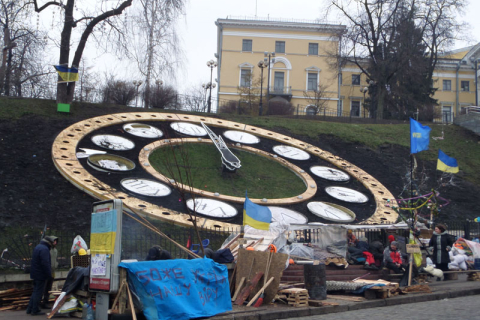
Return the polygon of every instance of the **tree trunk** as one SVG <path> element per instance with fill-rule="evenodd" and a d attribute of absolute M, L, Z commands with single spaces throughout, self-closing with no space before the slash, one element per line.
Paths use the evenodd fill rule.
<path fill-rule="evenodd" d="M 61 34 L 60 51 L 59 65 L 68 67 L 69 63 L 70 46 L 70 42 L 73 25 L 74 24 L 73 15 L 75 0 L 68 0 L 65 6 L 65 17 L 63 29 Z M 75 82 L 69 83 L 57 83 L 57 103 L 61 103 L 70 104 L 73 100 L 73 95 L 75 86 Z M 58 81 L 62 81 L 61 77 L 58 75 Z"/>

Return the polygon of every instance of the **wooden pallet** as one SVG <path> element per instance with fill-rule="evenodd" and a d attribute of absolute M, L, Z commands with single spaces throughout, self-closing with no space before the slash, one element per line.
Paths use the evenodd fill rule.
<path fill-rule="evenodd" d="M 288 304 L 288 305 L 296 307 L 304 307 L 309 305 L 308 297 L 308 292 L 306 289 L 294 288 L 288 288 L 290 289 L 285 289 L 278 291 L 278 295 L 280 299 L 285 297 Z"/>

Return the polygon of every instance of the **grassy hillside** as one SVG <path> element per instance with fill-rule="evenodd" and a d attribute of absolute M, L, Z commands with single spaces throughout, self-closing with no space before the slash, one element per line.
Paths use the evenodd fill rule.
<path fill-rule="evenodd" d="M 274 131 L 279 128 L 287 130 L 293 135 L 307 137 L 313 140 L 319 140 L 321 135 L 331 135 L 347 142 L 366 146 L 374 150 L 386 145 L 404 147 L 407 156 L 409 152 L 409 124 L 388 125 L 382 124 L 354 124 L 318 121 L 302 119 L 295 119 L 280 117 L 252 117 L 229 115 L 219 115 L 223 118 L 269 129 Z M 480 186 L 480 137 L 460 127 L 453 125 L 428 124 L 432 129 L 430 143 L 430 150 L 422 152 L 416 155 L 419 159 L 429 161 L 436 161 L 438 149 L 442 149 L 446 154 L 457 159 L 461 172 L 457 175 L 468 181 Z M 49 100 L 25 99 L 16 99 L 0 97 L 0 120 L 17 120 L 26 115 L 38 115 L 53 118 L 69 118 L 84 119 L 98 115 L 100 109 L 106 113 L 131 112 L 152 112 L 149 110 L 120 106 L 80 103 L 72 103 L 70 113 L 57 113 L 55 101 Z M 444 138 L 436 140 L 431 137 L 442 137 L 442 130 Z M 155 110 L 156 113 L 162 110 Z"/>

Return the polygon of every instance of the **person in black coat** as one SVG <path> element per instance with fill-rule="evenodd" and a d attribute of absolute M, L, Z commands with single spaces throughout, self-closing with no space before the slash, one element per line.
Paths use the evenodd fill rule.
<path fill-rule="evenodd" d="M 448 251 L 450 250 L 453 244 L 453 240 L 450 235 L 447 234 L 446 230 L 446 226 L 442 224 L 437 224 L 434 231 L 429 243 L 429 247 L 433 247 L 433 251 L 432 260 L 435 264 L 437 268 L 443 271 L 448 271 L 448 264 L 450 260 Z"/>
<path fill-rule="evenodd" d="M 34 287 L 26 312 L 28 314 L 37 315 L 44 314 L 39 307 L 46 283 L 52 278 L 51 265 L 51 259 L 50 250 L 53 244 L 49 240 L 49 238 L 45 238 L 34 248 L 31 262 L 30 277 L 33 281 Z"/>

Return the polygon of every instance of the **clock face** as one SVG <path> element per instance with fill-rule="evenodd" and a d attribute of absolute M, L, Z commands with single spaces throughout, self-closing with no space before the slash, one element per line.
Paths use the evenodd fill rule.
<path fill-rule="evenodd" d="M 352 203 L 364 203 L 368 202 L 368 197 L 363 194 L 360 192 L 348 188 L 340 187 L 328 187 L 324 189 L 329 195 L 339 200 Z"/>
<path fill-rule="evenodd" d="M 135 163 L 130 160 L 120 156 L 111 154 L 93 154 L 88 157 L 88 164 L 94 168 L 98 170 L 104 171 L 119 172 L 124 172 L 129 171 L 135 169 Z"/>
<path fill-rule="evenodd" d="M 340 170 L 324 166 L 313 166 L 309 169 L 313 174 L 321 178 L 332 181 L 344 182 L 350 180 L 350 176 L 344 172 Z"/>
<path fill-rule="evenodd" d="M 283 224 L 293 224 L 302 225 L 307 224 L 308 220 L 304 215 L 296 211 L 286 208 L 280 207 L 271 206 L 267 207 L 269 208 L 272 214 L 272 222 L 280 222 Z"/>
<path fill-rule="evenodd" d="M 146 196 L 155 197 L 162 197 L 167 196 L 171 194 L 171 189 L 166 185 L 162 183 L 153 180 L 138 178 L 140 179 L 132 178 L 128 178 L 121 180 L 120 185 L 125 189 L 131 192 L 142 195 Z"/>
<path fill-rule="evenodd" d="M 121 199 L 125 205 L 149 217 L 173 222 L 180 225 L 191 226 L 190 216 L 186 212 L 185 204 L 198 211 L 197 225 L 207 228 L 219 227 L 236 228 L 243 224 L 242 213 L 245 198 L 218 194 L 214 185 L 199 189 L 184 185 L 183 191 L 166 173 L 159 173 L 150 165 L 149 156 L 156 149 L 183 143 L 212 143 L 210 139 L 202 138 L 208 134 L 200 124 L 204 123 L 218 136 L 223 135 L 231 141 L 238 142 L 236 149 L 258 155 L 279 163 L 291 171 L 305 183 L 305 193 L 277 199 L 265 199 L 261 195 L 249 199 L 255 203 L 271 207 L 274 221 L 297 224 L 334 221 L 306 210 L 309 203 L 325 202 L 335 195 L 345 202 L 345 207 L 355 212 L 358 220 L 367 223 L 394 223 L 398 216 L 390 207 L 384 206 L 388 199 L 394 199 L 393 195 L 372 176 L 353 164 L 315 146 L 282 134 L 256 127 L 226 120 L 194 115 L 148 112 L 136 112 L 107 115 L 85 120 L 68 127 L 57 136 L 52 148 L 53 161 L 61 174 L 73 184 L 99 200 Z M 307 171 L 316 172 L 313 167 L 340 168 L 338 176 L 348 175 L 351 179 L 344 183 L 351 188 L 330 187 L 326 178 L 316 175 L 310 176 Z M 182 192 L 195 194 L 196 204 L 191 200 L 186 204 L 173 191 L 174 187 Z M 160 137 L 154 138 L 153 133 L 163 132 Z M 326 169 L 328 174 L 336 176 L 333 172 Z M 370 195 L 373 201 L 369 201 L 365 194 Z M 289 159 L 302 161 L 291 163 Z M 109 150 L 106 154 L 101 148 Z M 363 206 L 355 205 L 366 202 Z"/>
<path fill-rule="evenodd" d="M 231 218 L 237 215 L 238 211 L 232 206 L 225 202 L 207 198 L 196 198 L 195 200 L 191 199 L 187 200 L 187 207 L 191 210 L 203 215 L 211 217 L 224 219 L 227 218 Z"/>
<path fill-rule="evenodd" d="M 96 135 L 91 138 L 92 142 L 97 146 L 111 150 L 130 150 L 134 148 L 135 144 L 130 140 L 126 138 L 120 136 L 108 134 L 103 134 L 101 135 Z"/>
<path fill-rule="evenodd" d="M 163 132 L 157 128 L 150 125 L 137 123 L 130 123 L 124 125 L 123 128 L 124 131 L 135 136 L 147 138 L 160 138 L 163 136 Z"/>
<path fill-rule="evenodd" d="M 175 122 L 171 124 L 171 128 L 177 132 L 182 134 L 185 135 L 199 137 L 206 136 L 207 134 L 206 130 L 202 127 L 201 126 L 186 122 Z"/>
<path fill-rule="evenodd" d="M 309 202 L 307 206 L 310 212 L 322 218 L 330 221 L 348 223 L 346 222 L 351 222 L 355 220 L 355 214 L 350 210 L 341 206 L 329 203 L 321 202 Z"/>
<path fill-rule="evenodd" d="M 283 145 L 278 145 L 273 147 L 274 152 L 281 156 L 282 156 L 289 159 L 298 160 L 308 160 L 311 156 L 306 152 L 302 150 L 295 147 Z"/>
<path fill-rule="evenodd" d="M 249 133 L 240 131 L 232 130 L 228 130 L 223 133 L 224 137 L 228 138 L 230 140 L 238 143 L 247 144 L 258 144 L 260 141 L 260 139 L 254 135 Z"/>

